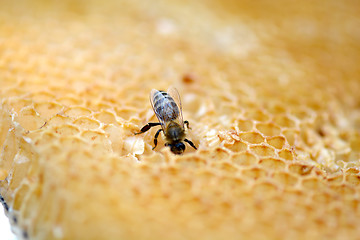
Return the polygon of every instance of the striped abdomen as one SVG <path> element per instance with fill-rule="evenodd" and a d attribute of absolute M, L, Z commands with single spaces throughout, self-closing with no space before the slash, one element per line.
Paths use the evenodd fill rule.
<path fill-rule="evenodd" d="M 161 122 L 165 123 L 177 119 L 179 115 L 179 109 L 173 98 L 166 92 L 162 91 L 155 91 L 152 95 L 152 100 L 153 106 L 155 113 Z"/>

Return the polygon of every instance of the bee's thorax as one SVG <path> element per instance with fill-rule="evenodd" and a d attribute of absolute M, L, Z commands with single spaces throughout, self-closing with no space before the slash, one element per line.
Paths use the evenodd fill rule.
<path fill-rule="evenodd" d="M 167 140 L 169 143 L 173 143 L 181 141 L 185 138 L 185 132 L 183 128 L 177 123 L 176 122 L 172 122 L 170 123 L 169 123 L 165 131 L 165 136 Z"/>

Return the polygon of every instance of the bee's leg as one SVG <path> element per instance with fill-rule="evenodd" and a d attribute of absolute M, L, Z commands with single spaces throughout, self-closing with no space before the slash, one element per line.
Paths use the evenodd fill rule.
<path fill-rule="evenodd" d="M 152 127 L 157 126 L 162 124 L 160 123 L 148 123 L 148 124 L 141 128 L 140 132 L 136 133 L 134 133 L 135 135 L 143 133 L 147 131 Z"/>
<path fill-rule="evenodd" d="M 187 139 L 183 140 L 186 142 L 192 147 L 197 150 L 197 149 L 193 142 Z"/>
<path fill-rule="evenodd" d="M 185 120 L 184 123 L 185 125 L 186 123 L 187 128 L 190 129 L 191 129 L 189 126 L 189 121 Z"/>
<path fill-rule="evenodd" d="M 157 144 L 157 139 L 161 131 L 163 131 L 163 129 L 159 129 L 156 133 L 154 139 L 154 144 L 155 146 L 151 149 L 154 150 L 156 148 Z"/>

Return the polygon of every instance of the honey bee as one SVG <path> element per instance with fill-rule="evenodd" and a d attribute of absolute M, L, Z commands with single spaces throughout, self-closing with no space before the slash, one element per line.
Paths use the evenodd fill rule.
<path fill-rule="evenodd" d="M 187 128 L 189 128 L 189 121 L 183 121 L 181 100 L 178 91 L 174 87 L 170 87 L 167 92 L 154 89 L 153 88 L 150 94 L 150 100 L 153 110 L 159 121 L 155 123 L 149 123 L 141 128 L 140 132 L 134 134 L 136 135 L 143 133 L 147 131 L 152 127 L 161 125 L 162 128 L 157 131 L 154 138 L 154 144 L 153 151 L 157 145 L 157 139 L 161 131 L 165 136 L 166 141 L 165 146 L 169 146 L 171 151 L 175 154 L 182 154 L 185 149 L 185 145 L 183 141 L 187 143 L 195 149 L 197 149 L 193 142 L 187 139 L 186 138 L 185 129 L 184 125 L 186 124 Z"/>

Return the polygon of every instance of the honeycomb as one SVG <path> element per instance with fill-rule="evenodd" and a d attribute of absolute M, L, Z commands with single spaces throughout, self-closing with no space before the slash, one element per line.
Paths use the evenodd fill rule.
<path fill-rule="evenodd" d="M 18 239 L 210 239 L 357 239 L 360 235 L 360 187 L 360 70 L 360 22 L 358 1 L 276 1 L 206 1 L 97 1 L 2 1 L 0 12 L 0 117 L 0 142 L 1 146 L 0 175 L 1 200 Z M 186 134 L 198 147 L 197 151 L 189 147 L 180 157 L 171 153 L 160 136 L 158 148 L 152 150 L 155 128 L 142 135 L 134 135 L 146 122 L 156 121 L 148 98 L 151 88 L 166 89 L 171 85 L 177 87 L 182 98 L 184 120 L 189 120 L 191 128 Z"/>

